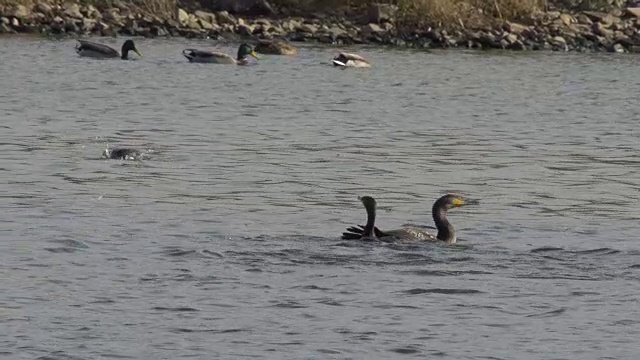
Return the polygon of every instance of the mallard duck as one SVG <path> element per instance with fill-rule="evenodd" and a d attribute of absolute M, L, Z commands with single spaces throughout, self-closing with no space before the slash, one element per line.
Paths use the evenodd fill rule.
<path fill-rule="evenodd" d="M 132 148 L 118 148 L 110 149 L 106 148 L 103 153 L 103 157 L 108 159 L 129 160 L 136 160 L 141 159 L 142 155 L 142 151 Z"/>
<path fill-rule="evenodd" d="M 373 230 L 363 226 L 347 228 L 347 232 L 343 233 L 343 239 L 360 239 L 370 237 L 372 231 L 376 238 L 383 240 L 420 241 L 442 241 L 449 244 L 453 244 L 457 241 L 455 229 L 451 223 L 447 220 L 447 213 L 449 209 L 470 205 L 474 205 L 480 203 L 476 200 L 472 200 L 456 194 L 448 194 L 439 198 L 434 204 L 432 208 L 432 215 L 438 232 L 434 235 L 421 228 L 415 227 L 406 227 L 395 230 L 383 231 L 373 225 Z M 372 221 L 375 222 L 375 202 L 363 203 L 367 211 L 369 223 L 370 214 L 373 214 Z"/>
<path fill-rule="evenodd" d="M 248 65 L 248 56 L 251 56 L 257 59 L 260 59 L 250 45 L 244 43 L 239 46 L 236 60 L 230 55 L 220 52 L 215 52 L 193 49 L 185 49 L 182 53 L 190 62 L 203 63 L 234 64 L 241 65 Z"/>
<path fill-rule="evenodd" d="M 347 228 L 348 232 L 342 233 L 342 239 L 347 240 L 359 239 L 372 238 L 374 237 L 375 221 L 376 215 L 376 207 L 377 205 L 375 199 L 369 196 L 364 196 L 360 198 L 360 199 L 366 210 L 367 214 L 367 221 L 365 226 Z"/>
<path fill-rule="evenodd" d="M 338 56 L 335 57 L 332 61 L 335 66 L 346 67 L 371 67 L 371 63 L 366 59 L 359 55 L 351 53 L 344 53 L 340 52 Z"/>
<path fill-rule="evenodd" d="M 293 56 L 297 54 L 296 48 L 289 44 L 281 40 L 259 40 L 258 44 L 255 47 L 255 51 L 259 53 L 265 54 L 280 55 L 289 55 Z"/>
<path fill-rule="evenodd" d="M 132 40 L 126 40 L 123 44 L 120 52 L 106 45 L 89 41 L 82 40 L 78 40 L 79 44 L 76 46 L 76 50 L 79 55 L 84 57 L 101 58 L 120 58 L 127 61 L 129 51 L 132 51 L 142 57 L 141 52 L 136 47 Z"/>

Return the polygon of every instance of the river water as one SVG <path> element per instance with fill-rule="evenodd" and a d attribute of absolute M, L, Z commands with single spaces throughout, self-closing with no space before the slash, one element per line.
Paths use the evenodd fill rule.
<path fill-rule="evenodd" d="M 478 359 L 637 359 L 640 330 L 640 199 L 638 123 L 640 116 L 637 56 L 546 53 L 420 52 L 379 48 L 350 48 L 373 60 L 373 68 L 340 70 L 329 65 L 336 48 L 302 47 L 297 58 L 266 56 L 247 67 L 188 63 L 180 54 L 183 47 L 213 47 L 235 54 L 238 43 L 197 40 L 135 40 L 144 57 L 138 61 L 104 61 L 79 58 L 74 51 L 75 41 L 0 37 L 0 227 L 0 357 L 10 359 L 384 359 L 407 358 Z M 365 215 L 357 196 L 373 195 L 380 206 L 378 225 L 384 229 L 408 223 L 432 225 L 430 207 L 436 198 L 454 190 L 479 200 L 481 205 L 452 210 L 449 217 L 458 230 L 457 245 L 342 242 L 339 237 L 345 227 L 364 222 Z M 135 146 L 146 151 L 142 161 L 104 160 L 101 151 L 114 146 Z M 123 39 L 96 39 L 118 48 Z"/>

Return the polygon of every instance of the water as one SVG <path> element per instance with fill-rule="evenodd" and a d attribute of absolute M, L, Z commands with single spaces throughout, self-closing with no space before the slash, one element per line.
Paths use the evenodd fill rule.
<path fill-rule="evenodd" d="M 79 58 L 73 51 L 74 42 L 0 37 L 0 169 L 1 224 L 0 243 L 0 357 L 10 359 L 182 359 L 186 358 L 345 359 L 435 358 L 454 359 L 635 359 L 640 331 L 640 275 L 638 151 L 637 58 L 631 55 L 512 54 L 451 51 L 426 53 L 403 50 L 361 48 L 356 51 L 372 59 L 374 68 L 342 71 L 328 65 L 336 49 L 304 47 L 297 58 L 264 56 L 257 66 L 242 67 L 190 64 L 179 54 L 183 48 L 212 46 L 205 41 L 135 39 L 145 56 L 141 61 L 99 61 Z M 365 222 L 358 195 L 375 195 L 381 208 L 378 224 L 384 229 L 411 223 L 431 225 L 430 206 L 437 197 L 454 190 L 481 200 L 480 206 L 452 210 L 450 218 L 459 231 L 457 246 L 341 242 L 339 236 L 345 227 Z M 136 146 L 148 152 L 143 162 L 100 159 L 106 146 Z M 220 43 L 219 48 L 234 54 L 238 43 Z M 119 48 L 123 39 L 98 39 Z"/>

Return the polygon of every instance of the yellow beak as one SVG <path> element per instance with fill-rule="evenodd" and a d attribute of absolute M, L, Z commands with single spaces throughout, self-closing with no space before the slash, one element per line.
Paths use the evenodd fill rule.
<path fill-rule="evenodd" d="M 252 56 L 257 59 L 261 59 L 260 58 L 255 51 L 253 51 L 249 54 Z"/>
<path fill-rule="evenodd" d="M 137 49 L 132 50 L 138 55 L 141 57 L 142 57 L 142 53 Z"/>

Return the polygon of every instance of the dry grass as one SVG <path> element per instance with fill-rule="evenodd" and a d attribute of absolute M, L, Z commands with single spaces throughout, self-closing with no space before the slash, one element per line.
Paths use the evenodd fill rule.
<path fill-rule="evenodd" d="M 546 5 L 546 0 L 398 0 L 399 10 L 397 16 L 399 26 L 405 28 L 423 28 L 428 26 L 442 28 L 479 27 L 479 26 L 505 20 L 516 21 L 527 17 L 538 11 L 543 10 Z"/>
<path fill-rule="evenodd" d="M 0 7 L 5 7 L 10 8 L 16 5 L 23 5 L 28 8 L 30 8 L 34 5 L 34 1 L 30 0 L 0 0 Z"/>
<path fill-rule="evenodd" d="M 131 0 L 130 2 L 135 5 L 144 12 L 150 15 L 156 16 L 163 19 L 173 18 L 177 18 L 177 11 L 178 5 L 177 0 Z"/>
<path fill-rule="evenodd" d="M 177 7 L 178 5 L 177 0 L 75 0 L 71 0 L 68 2 L 75 2 L 81 5 L 92 5 L 100 9 L 116 7 L 119 3 L 128 6 L 134 6 L 144 13 L 162 18 L 172 18 L 176 16 Z M 8 9 L 13 8 L 18 5 L 22 5 L 28 8 L 32 8 L 38 1 L 34 0 L 0 0 L 0 7 L 4 7 Z M 66 2 L 65 0 L 61 1 L 55 1 L 61 3 Z"/>

